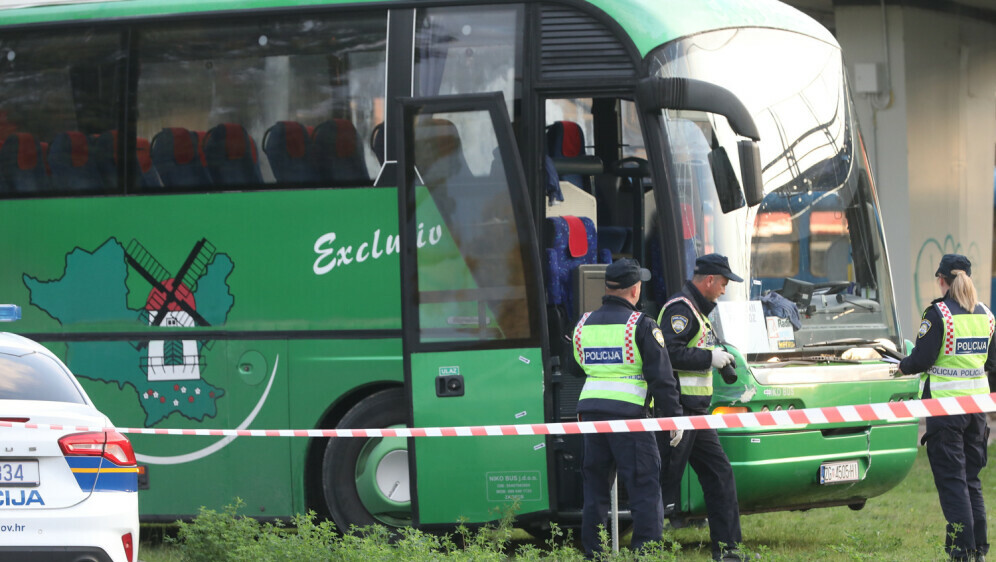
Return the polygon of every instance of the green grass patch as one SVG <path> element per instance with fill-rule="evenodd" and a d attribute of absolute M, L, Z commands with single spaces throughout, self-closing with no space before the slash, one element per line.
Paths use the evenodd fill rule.
<path fill-rule="evenodd" d="M 578 561 L 583 559 L 574 533 L 555 527 L 549 541 L 537 541 L 512 526 L 511 512 L 507 512 L 498 524 L 472 530 L 462 525 L 454 534 L 438 535 L 407 528 L 392 536 L 385 528 L 371 527 L 340 535 L 331 523 L 305 515 L 298 516 L 287 526 L 265 523 L 240 515 L 241 506 L 239 502 L 221 511 L 202 510 L 195 520 L 173 526 L 143 525 L 140 559 L 146 562 L 304 561 L 321 560 L 372 562 L 383 560 L 420 560 L 475 561 L 535 560 Z M 843 507 L 746 515 L 741 517 L 745 544 L 741 547 L 754 559 L 772 561 L 808 560 L 865 561 L 943 560 L 944 521 L 923 447 L 908 477 L 892 491 L 868 501 L 864 509 L 856 511 Z M 708 527 L 688 527 L 675 530 L 667 527 L 662 545 L 639 556 L 627 551 L 605 557 L 605 561 L 654 560 L 709 561 L 710 555 Z M 983 491 L 996 490 L 996 476 L 991 469 L 982 471 Z M 991 518 L 989 536 L 996 536 Z"/>

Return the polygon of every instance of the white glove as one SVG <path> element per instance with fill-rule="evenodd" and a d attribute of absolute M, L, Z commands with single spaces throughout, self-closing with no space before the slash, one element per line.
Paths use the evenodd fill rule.
<path fill-rule="evenodd" d="M 669 443 L 671 447 L 675 447 L 679 444 L 682 439 L 684 430 L 680 429 L 675 430 L 671 430 L 670 433 L 671 439 Z"/>
<path fill-rule="evenodd" d="M 712 350 L 712 361 L 711 363 L 712 367 L 719 369 L 734 361 L 734 356 L 722 349 L 718 348 Z"/>

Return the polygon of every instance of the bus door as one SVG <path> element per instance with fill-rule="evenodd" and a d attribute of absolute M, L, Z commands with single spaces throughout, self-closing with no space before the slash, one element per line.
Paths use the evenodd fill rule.
<path fill-rule="evenodd" d="M 544 314 L 536 233 L 529 211 L 524 178 L 503 96 L 498 93 L 406 99 L 399 105 L 404 129 L 400 161 L 403 177 L 399 191 L 405 380 L 411 406 L 411 426 L 422 428 L 485 426 L 542 423 L 544 419 Z M 414 523 L 425 526 L 496 520 L 512 506 L 520 514 L 549 510 L 546 440 L 542 435 L 511 436 L 414 437 L 409 443 Z M 458 430 L 458 435 L 469 435 L 471 430 Z"/>

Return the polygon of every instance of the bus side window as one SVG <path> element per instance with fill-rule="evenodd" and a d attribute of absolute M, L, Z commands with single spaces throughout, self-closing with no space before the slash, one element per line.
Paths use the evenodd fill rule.
<path fill-rule="evenodd" d="M 166 191 L 368 186 L 381 166 L 373 152 L 363 149 L 376 124 L 384 121 L 387 19 L 385 10 L 364 13 L 291 15 L 208 22 L 183 22 L 138 28 L 138 73 L 136 129 L 139 137 L 152 139 L 152 161 Z M 198 137 L 192 154 L 183 129 Z M 149 189 L 136 173 L 134 192 Z M 196 169 L 199 157 L 203 171 Z"/>
<path fill-rule="evenodd" d="M 480 93 L 502 91 L 513 126 L 517 125 L 523 78 L 522 63 L 524 16 L 522 6 L 459 6 L 418 10 L 416 25 L 414 82 L 416 95 L 427 96 Z M 494 159 L 493 150 L 485 144 L 478 147 L 468 147 L 466 157 L 471 171 L 478 176 L 489 175 Z M 454 120 L 469 118 L 459 115 L 449 116 Z"/>
<path fill-rule="evenodd" d="M 103 132 L 116 130 L 120 90 L 113 86 L 119 83 L 124 57 L 120 32 L 83 27 L 70 30 L 46 30 L 41 32 L 7 33 L 0 39 L 0 89 L 0 142 L 5 148 L 0 149 L 0 197 L 30 197 L 46 194 L 86 194 L 115 192 L 119 188 L 117 174 L 104 175 L 98 170 L 96 141 Z"/>

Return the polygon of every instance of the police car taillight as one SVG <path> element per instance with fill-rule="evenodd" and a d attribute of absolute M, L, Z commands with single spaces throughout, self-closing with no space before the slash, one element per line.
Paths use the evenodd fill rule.
<path fill-rule="evenodd" d="M 65 456 L 100 456 L 120 466 L 133 466 L 138 464 L 131 444 L 123 435 L 116 431 L 104 431 L 73 434 L 62 437 L 58 442 Z"/>

